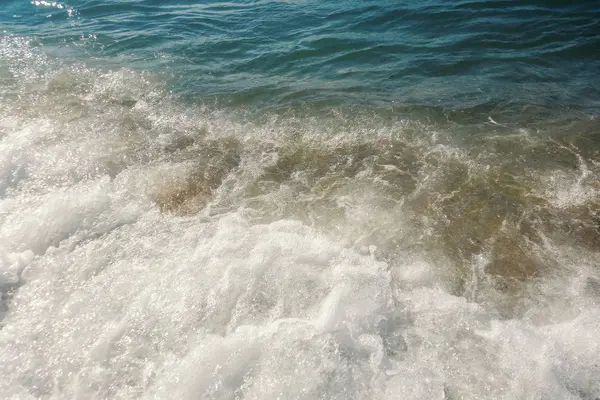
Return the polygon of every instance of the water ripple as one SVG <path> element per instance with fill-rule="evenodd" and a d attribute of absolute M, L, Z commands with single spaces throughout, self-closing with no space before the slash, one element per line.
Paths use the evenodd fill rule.
<path fill-rule="evenodd" d="M 46 44 L 75 41 L 79 48 L 98 57 L 124 55 L 130 68 L 132 60 L 140 61 L 139 68 L 162 68 L 165 53 L 173 61 L 169 70 L 177 76 L 176 90 L 200 97 L 243 92 L 262 92 L 259 99 L 278 99 L 282 88 L 293 91 L 282 98 L 301 100 L 335 98 L 339 92 L 352 87 L 361 92 L 362 101 L 417 102 L 424 104 L 479 102 L 493 94 L 504 100 L 525 100 L 532 97 L 524 92 L 523 83 L 545 85 L 539 100 L 571 101 L 578 96 L 586 106 L 599 104 L 597 72 L 600 68 L 600 58 L 595 50 L 600 47 L 600 8 L 593 2 L 574 2 L 541 0 L 444 2 L 431 0 L 414 3 L 383 1 L 377 3 L 297 1 L 250 1 L 197 3 L 185 0 L 154 1 L 144 0 L 123 2 L 102 0 L 74 1 L 69 4 L 37 0 L 27 6 L 14 0 L 8 2 L 8 10 L 21 17 L 4 20 L 9 33 L 34 36 Z M 67 10 L 70 18 L 60 19 L 58 13 L 48 20 L 47 8 Z M 103 45 L 77 43 L 79 39 L 91 35 Z M 442 88 L 438 80 L 444 77 Z"/>

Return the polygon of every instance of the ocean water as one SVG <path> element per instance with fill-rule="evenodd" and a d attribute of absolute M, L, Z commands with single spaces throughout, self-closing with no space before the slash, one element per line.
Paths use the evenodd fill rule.
<path fill-rule="evenodd" d="M 546 0 L 366 1 L 269 0 L 224 2 L 175 0 L 2 0 L 0 16 L 0 399 L 600 399 L 600 2 Z"/>

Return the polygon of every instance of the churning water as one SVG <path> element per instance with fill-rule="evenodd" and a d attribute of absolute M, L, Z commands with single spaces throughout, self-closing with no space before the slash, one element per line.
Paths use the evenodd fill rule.
<path fill-rule="evenodd" d="M 68 2 L 3 0 L 0 21 L 0 397 L 19 399 L 600 399 L 600 5 L 594 1 L 353 1 L 237 1 L 229 3 L 179 0 L 72 0 Z"/>

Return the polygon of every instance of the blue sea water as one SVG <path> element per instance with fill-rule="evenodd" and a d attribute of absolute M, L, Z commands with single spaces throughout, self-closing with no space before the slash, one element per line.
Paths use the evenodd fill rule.
<path fill-rule="evenodd" d="M 23 35 L 41 46 L 69 48 L 69 59 L 82 60 L 109 58 L 112 65 L 155 71 L 173 76 L 173 89 L 205 101 L 214 98 L 221 103 L 280 107 L 324 101 L 340 104 L 367 104 L 383 106 L 397 103 L 450 107 L 467 107 L 502 104 L 537 104 L 549 107 L 575 107 L 597 113 L 600 99 L 599 78 L 600 5 L 594 1 L 428 1 L 408 2 L 388 1 L 366 2 L 274 1 L 204 2 L 184 1 L 74 1 L 70 3 L 8 0 L 3 3 L 2 27 L 5 35 Z"/>
<path fill-rule="evenodd" d="M 483 0 L 357 1 L 275 0 L 222 2 L 177 0 L 1 0 L 0 11 L 0 398 L 289 399 L 600 399 L 600 1 L 530 0 Z"/>

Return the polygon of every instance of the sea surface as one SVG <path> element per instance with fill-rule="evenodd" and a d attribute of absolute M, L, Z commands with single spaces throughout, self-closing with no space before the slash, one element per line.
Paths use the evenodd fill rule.
<path fill-rule="evenodd" d="M 511 399 L 600 399 L 600 1 L 532 0 L 275 0 L 222 2 L 175 0 L 1 0 L 0 11 L 0 399 Z"/>

